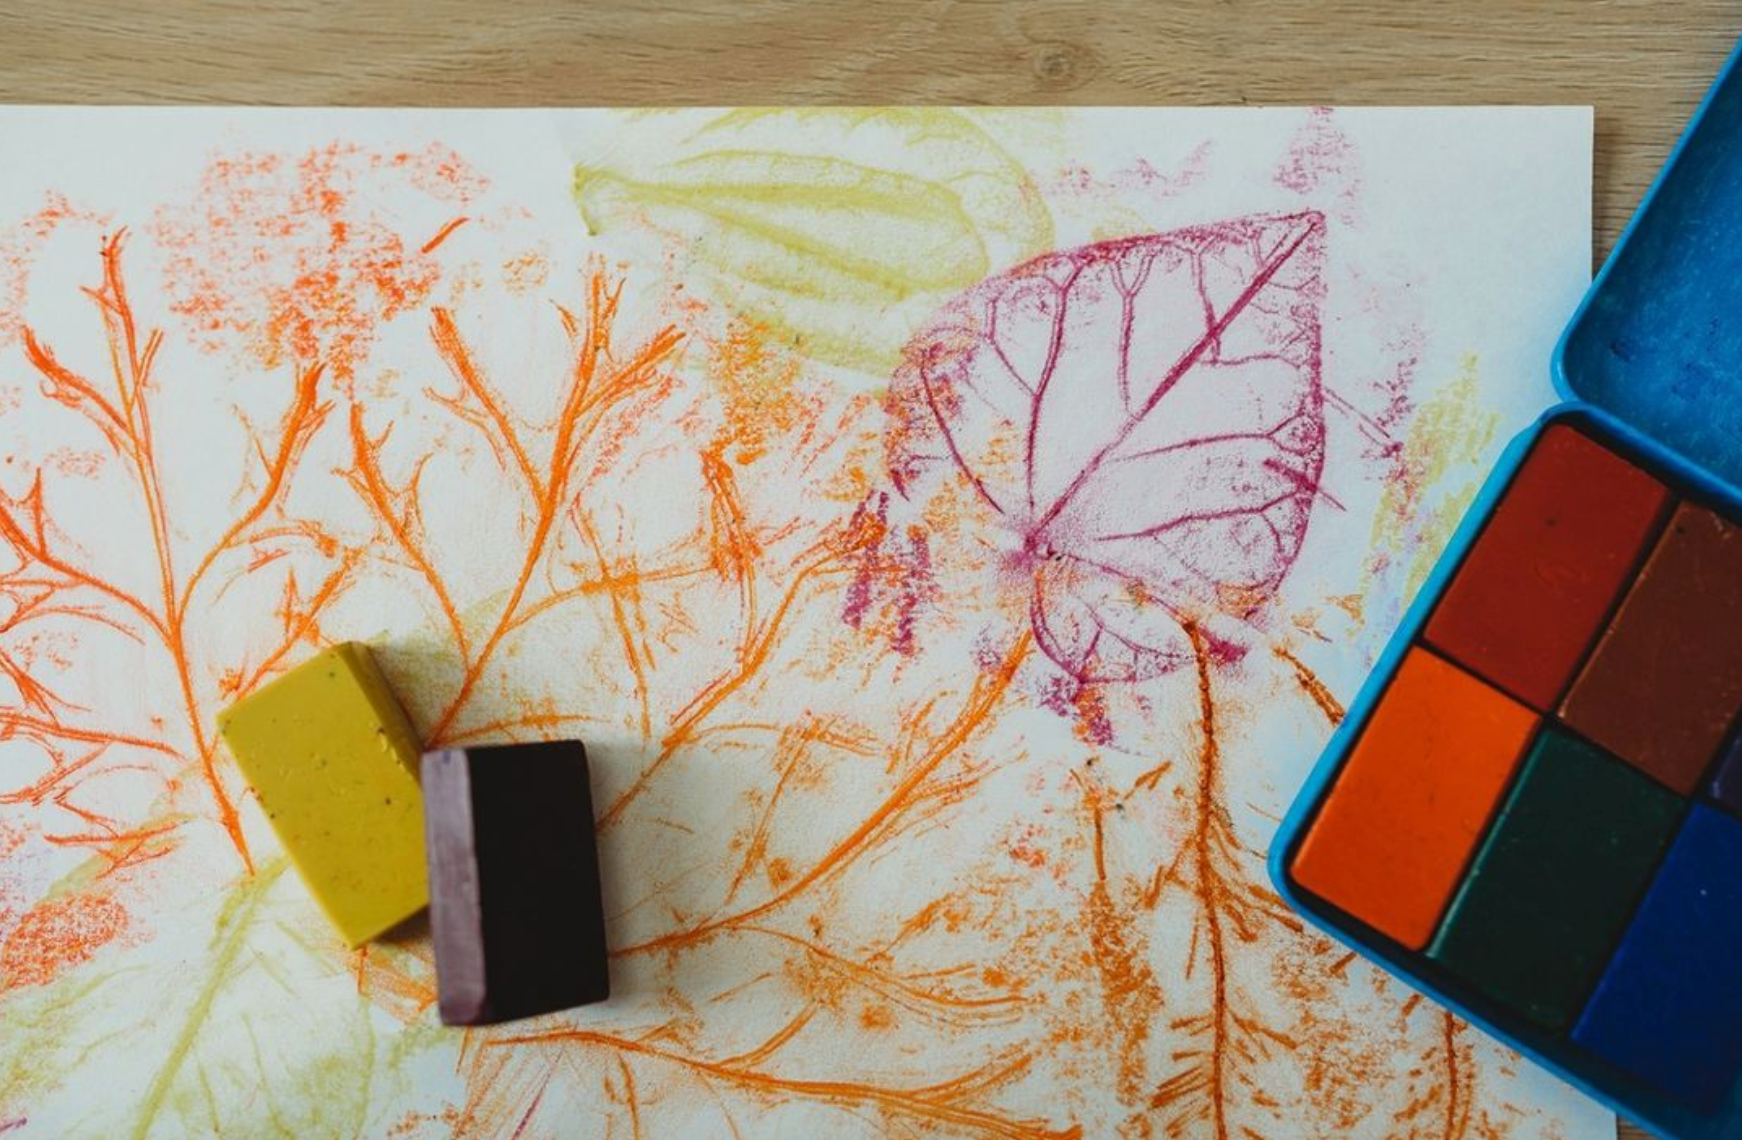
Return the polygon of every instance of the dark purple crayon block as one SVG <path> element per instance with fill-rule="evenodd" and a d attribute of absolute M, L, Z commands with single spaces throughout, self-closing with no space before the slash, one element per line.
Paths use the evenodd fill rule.
<path fill-rule="evenodd" d="M 1742 822 L 1704 804 L 1694 805 L 1573 1032 L 1574 1042 L 1701 1112 L 1711 1112 L 1725 1102 L 1742 1073 Z"/>
<path fill-rule="evenodd" d="M 451 1025 L 485 1024 L 552 1012 L 608 998 L 607 953 L 586 753 L 579 741 L 434 751 L 423 755 L 421 766 L 433 934 L 441 1021 Z"/>
<path fill-rule="evenodd" d="M 1711 793 L 1717 802 L 1737 816 L 1742 818 L 1742 735 L 1739 735 L 1731 744 L 1712 779 Z"/>

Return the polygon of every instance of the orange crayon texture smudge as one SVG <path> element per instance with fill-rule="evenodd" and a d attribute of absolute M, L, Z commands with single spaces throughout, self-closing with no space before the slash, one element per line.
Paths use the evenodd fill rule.
<path fill-rule="evenodd" d="M 437 143 L 432 143 L 420 151 L 403 151 L 373 160 L 378 164 L 404 172 L 411 185 L 428 196 L 442 202 L 465 206 L 484 194 L 490 188 L 489 180 L 476 170 L 453 148 Z"/>
<path fill-rule="evenodd" d="M 1105 688 L 1099 685 L 1076 683 L 1071 701 L 1075 714 L 1074 734 L 1081 740 L 1092 745 L 1107 745 L 1113 741 L 1113 732 Z"/>
<path fill-rule="evenodd" d="M 365 947 L 356 954 L 355 963 L 358 994 L 377 1006 L 385 1008 L 405 1023 L 412 1023 L 422 1017 L 437 998 L 433 962 L 426 945 L 409 948 L 395 947 L 387 949 Z"/>
<path fill-rule="evenodd" d="M 887 1006 L 879 1005 L 868 1005 L 862 1008 L 859 1019 L 859 1023 L 865 1030 L 874 1031 L 888 1029 L 895 1023 L 891 1012 Z"/>
<path fill-rule="evenodd" d="M 533 251 L 505 260 L 501 267 L 503 283 L 509 292 L 516 296 L 524 296 L 532 290 L 544 286 L 548 279 L 551 271 L 550 261 L 543 253 Z"/>
<path fill-rule="evenodd" d="M 1031 825 L 1022 829 L 1020 833 L 1009 842 L 1007 849 L 1010 857 L 1017 862 L 1035 869 L 1041 869 L 1047 865 L 1047 856 L 1039 841 L 1042 836 L 1042 829 L 1037 826 Z"/>
<path fill-rule="evenodd" d="M 1364 607 L 1362 595 L 1358 594 L 1332 596 L 1328 601 L 1344 612 L 1354 621 L 1358 623 L 1364 621 Z"/>
<path fill-rule="evenodd" d="M 48 984 L 65 970 L 88 960 L 127 929 L 128 914 L 120 904 L 106 897 L 69 895 L 40 902 L 23 916 L 0 948 L 0 985 L 9 988 Z"/>
<path fill-rule="evenodd" d="M 1105 854 L 1105 818 L 1100 789 L 1088 789 L 1086 798 L 1093 829 L 1094 878 L 1084 915 L 1094 964 L 1100 979 L 1104 1010 L 1111 1023 L 1119 1055 L 1118 1093 L 1127 1104 L 1137 1101 L 1147 1069 L 1146 1045 L 1163 1003 L 1161 991 L 1146 957 L 1147 945 L 1136 933 L 1129 912 L 1118 907 L 1111 894 Z"/>
<path fill-rule="evenodd" d="M 407 182 L 430 198 L 465 203 L 483 187 L 456 156 L 382 155 L 337 142 L 294 159 L 282 154 L 243 155 L 215 160 L 205 169 L 197 198 L 184 208 L 161 210 L 152 233 L 166 252 L 165 281 L 172 310 L 182 317 L 197 343 L 211 353 L 235 345 L 269 368 L 290 360 L 307 366 L 323 361 L 340 380 L 348 380 L 372 347 L 380 325 L 426 301 L 441 273 L 430 254 L 464 218 L 456 219 L 419 248 L 417 238 L 397 232 L 395 216 L 370 204 L 394 193 L 394 182 Z M 271 259 L 256 256 L 262 247 L 275 250 Z"/>
<path fill-rule="evenodd" d="M 23 332 L 30 274 L 43 248 L 59 228 L 70 223 L 100 226 L 106 223 L 105 217 L 74 207 L 65 195 L 52 192 L 46 195 L 41 208 L 0 234 L 0 343 L 12 340 Z"/>
<path fill-rule="evenodd" d="M 768 451 L 773 436 L 784 435 L 819 416 L 824 404 L 819 395 L 800 389 L 801 359 L 782 350 L 772 330 L 764 324 L 740 316 L 732 321 L 724 338 L 715 344 L 710 358 L 710 370 L 722 400 L 725 423 L 722 430 L 723 442 L 730 442 L 733 461 L 743 466 L 754 462 Z"/>

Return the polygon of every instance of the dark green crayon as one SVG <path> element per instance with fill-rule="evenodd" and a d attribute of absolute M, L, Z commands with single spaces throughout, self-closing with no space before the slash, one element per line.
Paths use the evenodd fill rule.
<path fill-rule="evenodd" d="M 1575 1019 L 1672 839 L 1683 813 L 1683 801 L 1628 765 L 1558 727 L 1545 727 L 1454 898 L 1428 951 L 1428 956 L 1495 1002 L 1554 1032 Z"/>

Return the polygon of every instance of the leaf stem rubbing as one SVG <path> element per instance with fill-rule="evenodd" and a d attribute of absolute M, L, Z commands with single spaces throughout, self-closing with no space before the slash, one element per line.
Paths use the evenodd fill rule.
<path fill-rule="evenodd" d="M 760 904 L 613 951 L 615 957 L 678 949 L 701 942 L 724 929 L 738 928 L 786 905 L 825 877 L 838 873 L 864 853 L 877 833 L 889 825 L 914 802 L 923 786 L 945 761 L 967 743 L 986 722 L 1007 691 L 1033 645 L 1032 634 L 1024 630 L 996 668 L 977 676 L 960 713 L 932 742 L 899 783 L 850 833 L 805 871 Z"/>

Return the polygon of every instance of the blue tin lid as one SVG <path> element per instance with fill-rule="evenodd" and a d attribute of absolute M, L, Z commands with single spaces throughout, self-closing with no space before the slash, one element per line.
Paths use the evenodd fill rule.
<path fill-rule="evenodd" d="M 1595 404 L 1735 487 L 1742 486 L 1742 74 L 1734 52 L 1563 334 L 1554 359 L 1554 382 L 1563 394 Z"/>

